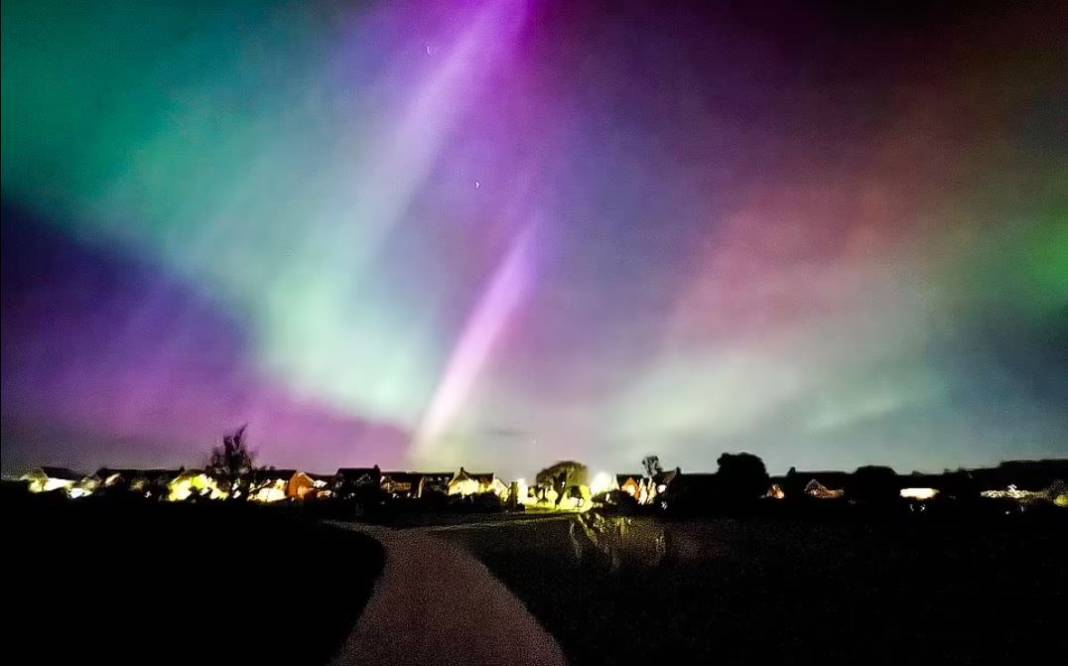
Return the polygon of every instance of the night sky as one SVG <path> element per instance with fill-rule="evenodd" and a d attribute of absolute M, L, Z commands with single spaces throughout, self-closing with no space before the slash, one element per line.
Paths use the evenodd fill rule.
<path fill-rule="evenodd" d="M 477 468 L 522 477 L 559 458 L 576 458 L 596 469 L 635 470 L 647 452 L 688 471 L 713 470 L 721 451 L 750 450 L 773 470 L 889 464 L 901 471 L 986 464 L 1002 459 L 1068 454 L 1068 2 L 709 2 L 396 2 L 89 2 L 5 0 L 2 11 L 2 462 L 8 474 L 44 462 L 90 470 L 100 465 L 200 465 L 224 432 L 246 422 L 262 463 L 320 471 L 375 462 L 387 468 Z"/>

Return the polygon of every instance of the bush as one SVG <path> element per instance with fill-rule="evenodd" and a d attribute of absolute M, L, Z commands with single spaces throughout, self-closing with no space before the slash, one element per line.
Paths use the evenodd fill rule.
<path fill-rule="evenodd" d="M 770 480 L 764 463 L 761 458 L 753 454 L 743 452 L 737 454 L 723 453 L 717 461 L 719 466 L 717 474 L 718 486 L 718 493 L 725 504 L 740 504 L 753 502 L 759 499 L 767 492 Z"/>
<path fill-rule="evenodd" d="M 632 496 L 624 491 L 618 490 L 611 490 L 611 491 L 600 493 L 592 498 L 593 506 L 605 513 L 628 515 L 636 513 L 638 509 L 638 504 L 636 499 Z"/>
<path fill-rule="evenodd" d="M 892 468 L 881 466 L 862 466 L 855 471 L 847 485 L 846 492 L 848 497 L 859 502 L 871 504 L 887 504 L 895 502 L 899 498 L 900 484 L 897 474 Z"/>
<path fill-rule="evenodd" d="M 502 500 L 498 495 L 492 492 L 487 492 L 474 495 L 472 501 L 474 510 L 481 512 L 496 512 L 503 511 L 504 507 Z"/>
<path fill-rule="evenodd" d="M 419 500 L 424 509 L 435 511 L 440 511 L 446 509 L 449 504 L 449 498 L 447 494 L 443 492 L 435 490 L 425 490 Z"/>

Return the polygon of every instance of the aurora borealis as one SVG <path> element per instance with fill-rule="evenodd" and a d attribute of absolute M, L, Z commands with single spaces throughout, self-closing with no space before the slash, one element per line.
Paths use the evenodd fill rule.
<path fill-rule="evenodd" d="M 1064 3 L 695 3 L 669 9 L 663 3 L 490 2 L 54 2 L 11 0 L 3 2 L 2 143 L 3 249 L 2 411 L 4 471 L 35 465 L 197 465 L 225 431 L 245 422 L 265 464 L 328 471 L 343 465 L 494 469 L 503 475 L 528 475 L 557 458 L 577 458 L 598 469 L 632 470 L 647 452 L 688 470 L 712 470 L 721 451 L 750 450 L 774 470 L 888 464 L 905 471 L 1068 454 L 1068 67 Z"/>

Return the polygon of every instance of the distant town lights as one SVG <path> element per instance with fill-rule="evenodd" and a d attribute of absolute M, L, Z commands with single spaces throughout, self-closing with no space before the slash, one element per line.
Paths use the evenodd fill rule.
<path fill-rule="evenodd" d="M 939 491 L 937 489 L 926 487 L 916 487 L 914 488 L 904 488 L 900 490 L 900 496 L 905 499 L 924 500 L 931 499 L 937 495 Z"/>

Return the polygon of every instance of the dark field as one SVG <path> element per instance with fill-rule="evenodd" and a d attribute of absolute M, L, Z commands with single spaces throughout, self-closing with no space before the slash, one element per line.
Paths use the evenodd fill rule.
<path fill-rule="evenodd" d="M 379 543 L 361 535 L 313 523 L 272 507 L 218 504 L 165 504 L 92 498 L 79 500 L 11 493 L 4 499 L 7 512 L 4 641 L 5 652 L 19 664 L 30 658 L 41 663 L 139 663 L 315 664 L 327 661 L 352 629 L 384 564 Z"/>
<path fill-rule="evenodd" d="M 466 546 L 512 589 L 559 642 L 572 663 L 657 663 L 671 655 L 681 654 L 688 663 L 1022 663 L 1034 659 L 1043 663 L 1068 648 L 1068 553 L 1064 514 L 1033 520 L 1015 516 L 1001 520 L 962 522 L 885 521 L 876 523 L 757 519 L 661 522 L 653 518 L 599 518 L 587 513 L 578 523 L 566 520 L 438 532 L 438 536 Z"/>

